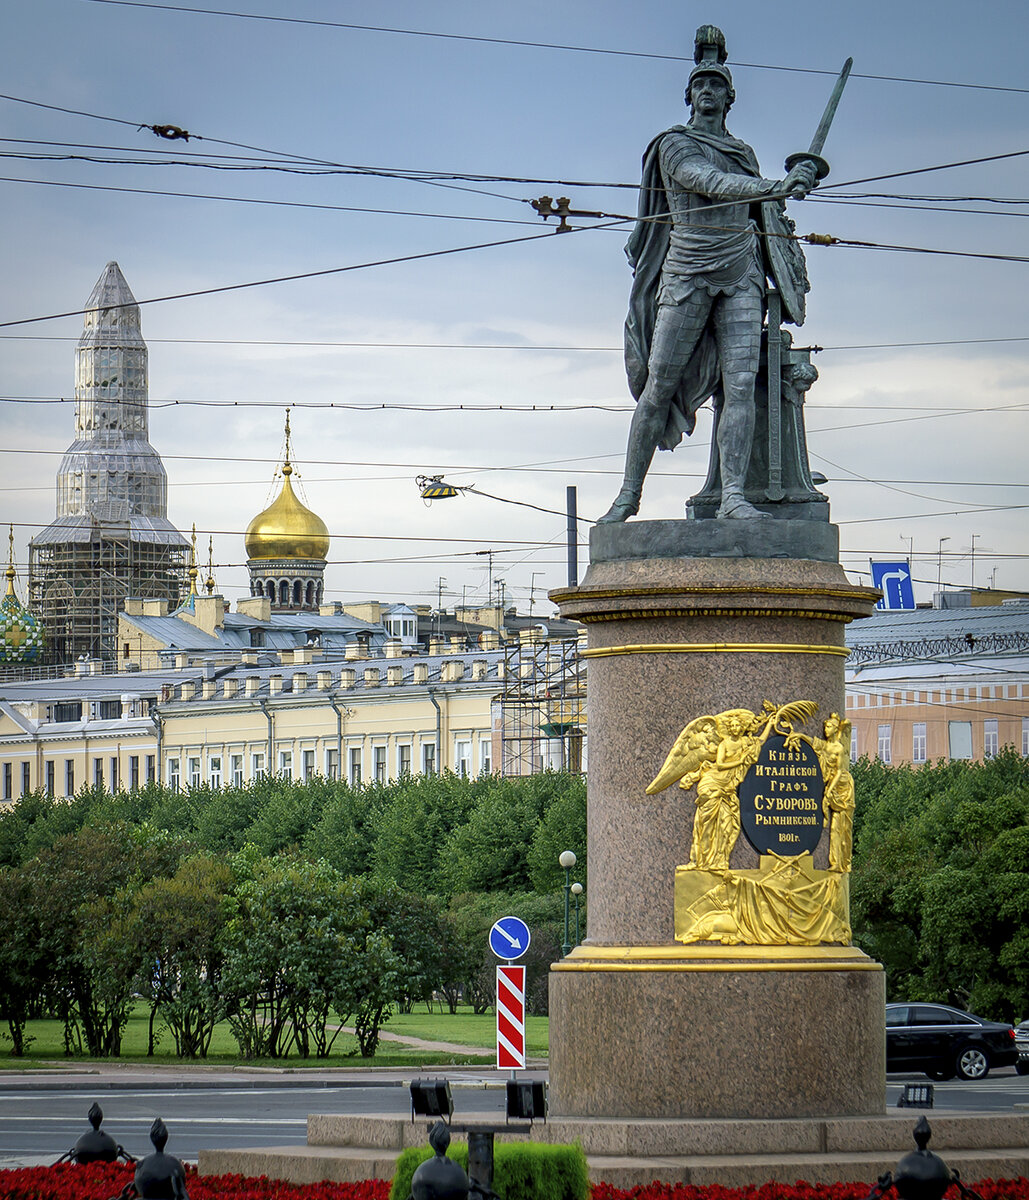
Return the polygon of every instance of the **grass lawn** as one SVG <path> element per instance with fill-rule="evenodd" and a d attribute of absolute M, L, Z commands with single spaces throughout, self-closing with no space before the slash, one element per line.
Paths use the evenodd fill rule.
<path fill-rule="evenodd" d="M 295 1054 L 286 1059 L 243 1060 L 226 1022 L 216 1028 L 207 1059 L 196 1061 L 213 1066 L 265 1066 L 317 1068 L 408 1067 L 479 1064 L 488 1066 L 489 1060 L 481 1055 L 434 1052 L 389 1041 L 380 1041 L 378 1051 L 372 1059 L 360 1058 L 356 1037 L 341 1032 L 328 1059 L 301 1059 Z M 397 1034 L 477 1048 L 494 1046 L 496 1020 L 491 1013 L 476 1017 L 468 1007 L 455 1013 L 427 1013 L 422 1005 L 409 1014 L 394 1014 L 381 1029 Z M 5 1052 L 4 1025 L 0 1022 L 0 1070 L 38 1067 L 43 1060 L 66 1064 L 94 1062 L 86 1053 L 64 1056 L 62 1022 L 54 1020 L 30 1021 L 25 1034 L 32 1039 L 23 1058 L 12 1058 Z M 147 1058 L 149 1012 L 145 1004 L 136 1006 L 123 1032 L 121 1057 L 112 1061 L 178 1065 L 188 1062 L 175 1057 L 172 1034 L 158 1022 L 156 1026 L 157 1044 L 153 1058 Z M 547 1052 L 547 1017 L 529 1017 L 527 1021 L 527 1050 L 531 1057 L 544 1057 Z"/>
<path fill-rule="evenodd" d="M 384 1028 L 395 1034 L 465 1045 L 491 1048 L 495 1046 L 496 1028 L 495 1017 L 492 1012 L 476 1016 L 469 1007 L 460 1006 L 456 1015 L 447 1011 L 427 1013 L 424 1005 L 416 1005 L 410 1014 L 395 1013 Z M 526 1020 L 527 1054 L 532 1057 L 547 1057 L 549 1018 L 529 1016 Z"/>

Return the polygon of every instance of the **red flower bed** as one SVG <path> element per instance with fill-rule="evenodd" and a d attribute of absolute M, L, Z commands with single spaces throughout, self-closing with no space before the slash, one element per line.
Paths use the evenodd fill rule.
<path fill-rule="evenodd" d="M 130 1164 L 97 1164 L 84 1165 L 70 1164 L 0 1171 L 0 1200 L 111 1200 L 132 1180 L 134 1169 Z M 388 1200 L 390 1185 L 388 1181 L 375 1180 L 352 1183 L 325 1182 L 303 1185 L 294 1185 L 264 1177 L 250 1178 L 238 1175 L 202 1176 L 187 1167 L 187 1188 L 191 1200 Z"/>
<path fill-rule="evenodd" d="M 132 1178 L 133 1167 L 122 1164 L 61 1165 L 54 1167 L 39 1167 L 0 1171 L 0 1200 L 112 1200 Z M 294 1185 L 264 1177 L 250 1178 L 237 1175 L 201 1176 L 187 1167 L 187 1186 L 191 1200 L 389 1200 L 390 1182 L 377 1179 L 355 1183 L 324 1182 L 304 1185 Z M 871 1183 L 836 1184 L 817 1186 L 802 1182 L 792 1185 L 773 1183 L 747 1188 L 702 1187 L 656 1183 L 624 1190 L 603 1183 L 592 1187 L 592 1200 L 866 1200 Z M 1029 1200 L 1029 1180 L 1022 1178 L 1014 1180 L 984 1180 L 971 1185 L 983 1200 Z M 957 1189 L 952 1189 L 947 1195 L 957 1200 Z"/>

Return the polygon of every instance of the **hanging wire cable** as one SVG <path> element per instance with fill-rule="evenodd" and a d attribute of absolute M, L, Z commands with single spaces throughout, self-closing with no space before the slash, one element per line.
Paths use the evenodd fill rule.
<path fill-rule="evenodd" d="M 356 30 L 487 44 L 502 45 L 680 62 L 692 62 L 692 56 L 687 56 L 515 39 L 511 39 L 342 22 L 155 3 L 144 0 L 90 0 L 90 2 L 137 8 L 218 16 L 251 20 Z M 851 77 L 880 81 L 1029 94 L 1028 88 L 859 73 L 854 71 Z M 836 76 L 839 72 L 832 70 L 734 61 L 731 67 L 807 74 Z"/>
<path fill-rule="evenodd" d="M 544 179 L 525 176 L 502 176 L 478 173 L 372 166 L 342 163 L 327 159 L 265 148 L 219 138 L 191 135 L 198 140 L 249 150 L 280 160 L 280 164 L 306 164 L 330 169 L 326 173 L 343 173 L 438 183 L 445 181 L 496 182 L 529 184 L 573 188 L 592 188 L 596 187 L 639 190 L 639 183 Z M 900 178 L 1021 157 L 1029 155 L 1028 149 L 1007 152 L 916 168 L 858 179 L 819 184 L 818 193 L 822 195 L 841 189 L 888 179 Z M 21 97 L 0 93 L 0 99 L 31 106 L 64 112 L 88 118 L 119 123 L 141 129 L 153 129 L 146 123 L 68 108 Z M 498 196 L 503 199 L 515 199 L 505 195 Z M 726 206 L 737 202 L 727 201 Z M 498 193 L 484 193 L 494 196 Z"/>
<path fill-rule="evenodd" d="M 332 275 L 389 265 L 441 257 L 501 246 L 548 239 L 559 235 L 551 230 L 544 233 L 394 257 L 338 267 L 298 273 L 235 284 L 226 285 L 134 301 L 119 305 L 112 305 L 108 308 L 132 307 L 215 294 Z M 55 314 L 11 321 L 0 322 L 0 329 L 72 316 L 80 316 L 91 310 L 80 308 Z"/>
<path fill-rule="evenodd" d="M 117 194 L 147 195 L 160 197 L 193 199 L 271 207 L 285 207 L 324 211 L 361 213 L 379 216 L 399 216 L 485 223 L 497 223 L 538 227 L 538 220 L 396 209 L 368 206 L 343 205 L 257 197 L 212 194 L 175 190 L 92 184 L 80 182 L 0 176 L 0 182 L 93 191 Z M 822 195 L 816 193 L 806 198 L 816 203 L 841 207 L 863 207 L 904 211 L 930 212 L 1008 217 L 1029 217 L 1029 211 L 1015 211 L 1009 208 L 987 209 L 958 207 L 941 203 L 916 203 L 914 198 L 897 198 L 896 202 L 884 199 L 862 199 L 848 196 Z M 1029 200 L 998 201 L 998 205 L 1029 204 Z M 630 220 L 627 215 L 619 220 Z"/>
<path fill-rule="evenodd" d="M 412 349 L 539 352 L 605 352 L 623 354 L 623 345 L 591 346 L 556 344 L 420 342 L 381 342 L 326 340 L 236 339 L 194 338 L 148 338 L 147 345 L 212 345 L 360 349 Z M 948 339 L 905 342 L 822 345 L 795 348 L 816 353 L 828 353 L 840 351 L 1003 344 L 1029 341 L 1029 335 L 1012 337 Z M 0 334 L 0 340 L 77 342 L 79 337 L 68 335 Z M 830 407 L 809 401 L 804 404 L 806 409 Z M 832 405 L 831 408 L 845 409 L 852 406 L 867 411 L 867 406 Z M 890 404 L 891 411 L 913 407 Z"/>
<path fill-rule="evenodd" d="M 425 218 L 444 220 L 539 227 L 538 220 L 427 212 L 423 211 L 387 209 L 379 207 L 341 205 L 250 197 L 230 196 L 157 189 L 139 188 L 0 176 L 0 182 L 18 183 L 114 193 L 148 195 L 175 198 L 200 199 L 231 203 L 328 211 Z"/>
<path fill-rule="evenodd" d="M 355 264 L 202 289 L 139 300 L 110 308 L 132 307 L 234 291 L 350 272 L 383 266 L 453 255 L 603 229 L 604 224 L 588 227 L 571 227 L 563 231 L 549 230 L 544 233 L 394 257 Z M 933 255 L 932 254 L 1017 263 L 1029 262 L 1029 256 L 1006 255 L 876 243 L 827 235 L 794 235 L 790 239 L 816 245 Z M 0 328 L 7 328 L 85 314 L 89 310 L 79 308 L 63 312 L 0 322 Z M 619 218 L 613 224 L 619 224 L 630 218 Z"/>

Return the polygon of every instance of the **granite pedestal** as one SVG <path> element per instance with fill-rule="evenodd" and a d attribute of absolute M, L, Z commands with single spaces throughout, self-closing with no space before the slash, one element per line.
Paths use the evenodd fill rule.
<path fill-rule="evenodd" d="M 552 1112 L 565 1117 L 822 1117 L 879 1114 L 884 1106 L 884 979 L 880 966 L 849 946 L 730 946 L 675 941 L 673 891 L 676 869 L 690 858 L 694 796 L 674 786 L 649 798 L 644 794 L 683 727 L 697 716 L 803 699 L 819 704 L 810 732 L 820 735 L 822 719 L 844 711 L 845 624 L 870 613 L 879 593 L 850 584 L 837 562 L 836 527 L 811 521 L 640 521 L 594 528 L 589 568 L 581 586 L 551 592 L 562 613 L 587 625 L 589 765 L 589 923 L 587 941 L 554 967 L 551 975 L 550 1072 Z M 758 853 L 740 836 L 729 860 L 730 871 L 758 868 Z M 827 864 L 827 829 L 813 854 L 815 869 Z"/>

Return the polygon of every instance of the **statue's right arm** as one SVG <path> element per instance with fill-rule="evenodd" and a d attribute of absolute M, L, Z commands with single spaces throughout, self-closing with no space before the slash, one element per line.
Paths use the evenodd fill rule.
<path fill-rule="evenodd" d="M 713 166 L 696 143 L 687 136 L 670 133 L 663 139 L 660 149 L 660 159 L 663 172 L 686 190 L 717 200 L 754 199 L 782 193 L 783 181 L 725 172 Z"/>

